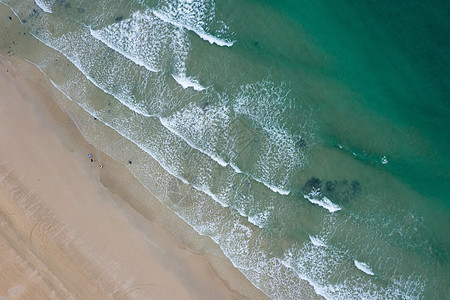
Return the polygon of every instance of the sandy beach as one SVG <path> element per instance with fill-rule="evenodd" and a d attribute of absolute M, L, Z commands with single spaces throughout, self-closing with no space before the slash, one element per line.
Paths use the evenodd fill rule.
<path fill-rule="evenodd" d="M 248 299 L 261 299 L 265 298 L 228 260 L 217 255 L 207 255 L 188 249 L 170 230 L 167 226 L 145 217 L 129 204 L 139 197 L 151 197 L 143 188 L 135 193 L 125 187 L 134 180 L 124 167 L 94 148 L 84 140 L 76 126 L 52 99 L 55 92 L 48 80 L 33 65 L 2 52 L 0 62 L 0 282 L 0 299 Z M 165 207 L 163 214 L 170 214 Z"/>

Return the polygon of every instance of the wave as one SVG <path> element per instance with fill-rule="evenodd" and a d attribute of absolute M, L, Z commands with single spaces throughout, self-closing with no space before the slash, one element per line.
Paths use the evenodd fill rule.
<path fill-rule="evenodd" d="M 261 213 L 250 216 L 247 217 L 249 222 L 256 226 L 257 226 L 261 229 L 264 228 L 271 214 L 272 213 L 268 210 L 262 212 Z M 275 209 L 273 208 L 275 207 L 270 207 L 271 210 Z"/>
<path fill-rule="evenodd" d="M 223 167 L 225 167 L 229 165 L 227 162 L 220 157 L 214 154 L 209 153 L 205 151 L 193 143 L 188 139 L 181 134 L 177 129 L 172 126 L 171 125 L 167 118 L 160 118 L 161 124 L 165 127 L 172 133 L 180 138 L 185 142 L 192 148 L 197 150 L 202 153 L 208 156 L 213 160 Z"/>
<path fill-rule="evenodd" d="M 172 73 L 172 76 L 175 80 L 178 83 L 185 89 L 191 87 L 195 90 L 197 91 L 201 91 L 205 90 L 205 87 L 201 86 L 196 80 L 182 75 L 173 75 Z"/>
<path fill-rule="evenodd" d="M 290 191 L 270 184 L 270 183 L 265 182 L 257 178 L 252 178 L 256 181 L 262 184 L 274 192 L 275 192 L 281 195 L 285 196 L 290 194 Z"/>
<path fill-rule="evenodd" d="M 322 247 L 326 247 L 326 245 L 323 241 L 318 238 L 313 236 L 309 236 L 310 240 L 315 246 Z"/>
<path fill-rule="evenodd" d="M 219 46 L 224 46 L 231 47 L 234 43 L 234 41 L 231 41 L 223 39 L 218 38 L 205 32 L 200 28 L 196 28 L 188 24 L 184 24 L 172 18 L 168 15 L 166 14 L 162 11 L 155 10 L 151 12 L 157 17 L 163 21 L 171 24 L 180 28 L 181 29 L 186 29 L 195 33 L 202 39 L 210 43 L 211 44 L 215 44 Z"/>
<path fill-rule="evenodd" d="M 105 88 L 98 84 L 94 78 L 87 73 L 89 72 L 84 71 L 81 62 L 75 57 L 71 57 L 61 52 L 67 59 L 71 61 L 74 65 L 90 82 L 105 93 L 110 95 L 114 97 L 116 99 L 123 105 L 134 112 L 142 116 L 147 117 L 151 117 L 152 115 L 146 112 L 146 110 L 140 107 L 136 104 L 131 102 L 132 101 L 126 101 L 125 102 L 124 97 L 120 97 L 112 93 Z M 59 52 L 59 50 L 43 42 L 45 44 L 50 47 Z"/>
<path fill-rule="evenodd" d="M 51 8 L 53 4 L 48 3 L 48 1 L 40 0 L 35 0 L 36 5 L 38 5 L 44 12 L 48 13 L 52 13 L 52 9 Z"/>
<path fill-rule="evenodd" d="M 243 171 L 233 163 L 231 162 L 230 161 L 230 165 L 234 171 L 238 174 L 243 173 Z"/>
<path fill-rule="evenodd" d="M 106 88 L 99 83 L 85 70 L 81 61 L 77 56 L 68 55 L 63 53 L 83 74 L 87 79 L 104 92 L 114 97 L 122 104 L 133 111 L 145 117 L 158 117 L 163 126 L 176 135 L 193 148 L 208 156 L 220 165 L 224 167 L 228 165 L 229 163 L 225 161 L 219 156 L 213 154 L 197 146 L 184 136 L 168 123 L 166 119 L 162 118 L 157 115 L 152 115 L 147 112 L 147 110 L 132 102 L 131 99 L 125 99 L 124 97 L 112 92 L 107 88 Z M 290 191 L 274 185 L 269 182 L 260 179 L 245 172 L 244 174 L 251 176 L 256 181 L 263 184 L 271 190 L 281 195 L 288 195 Z M 231 168 L 237 171 L 237 173 L 244 173 L 235 166 Z M 60 51 L 50 44 L 41 41 L 58 51 Z M 221 205 L 226 205 L 224 201 L 220 199 Z M 216 196 L 215 200 L 219 201 Z M 91 32 L 90 28 L 88 32 Z"/>
<path fill-rule="evenodd" d="M 135 63 L 136 65 L 144 67 L 148 70 L 155 73 L 160 71 L 160 69 L 159 69 L 154 66 L 149 65 L 148 63 L 139 58 L 135 56 L 130 55 L 130 54 L 111 43 L 106 39 L 104 38 L 99 30 L 94 30 L 90 29 L 91 35 L 95 38 L 99 40 L 109 47 Z"/>
<path fill-rule="evenodd" d="M 136 64 L 144 67 L 152 72 L 160 72 L 165 64 L 164 60 L 172 57 L 173 72 L 171 70 L 171 75 L 178 84 L 184 89 L 192 87 L 195 91 L 202 91 L 206 89 L 196 80 L 186 75 L 186 71 L 185 61 L 188 55 L 189 45 L 188 39 L 184 31 L 163 22 L 159 19 L 153 16 L 151 12 L 147 10 L 143 12 L 138 11 L 132 14 L 131 18 L 119 22 L 98 30 L 90 30 L 92 36 L 100 41 L 110 48 L 116 51 Z"/>
<path fill-rule="evenodd" d="M 319 190 L 313 189 L 309 194 L 303 195 L 304 198 L 308 200 L 312 203 L 320 206 L 326 209 L 331 213 L 338 211 L 342 209 L 339 205 L 335 204 L 329 199 L 321 194 Z"/>
<path fill-rule="evenodd" d="M 327 299 L 411 299 L 422 298 L 424 284 L 419 280 L 420 276 L 397 277 L 384 281 L 380 286 L 380 278 L 376 277 L 367 277 L 366 274 L 373 276 L 374 273 L 368 265 L 357 261 L 348 259 L 348 249 L 339 250 L 336 246 L 327 245 L 317 238 L 313 236 L 309 236 L 311 243 L 304 243 L 300 245 L 296 245 L 285 252 L 282 260 L 284 265 L 293 269 L 300 278 L 307 281 L 313 286 L 316 293 Z M 364 273 L 355 270 L 355 266 Z"/>
<path fill-rule="evenodd" d="M 155 18 L 147 11 L 142 12 L 138 11 L 132 14 L 130 18 L 107 26 L 96 30 L 90 29 L 91 35 L 103 43 L 110 48 L 118 52 L 138 65 L 144 67 L 152 72 L 159 72 L 164 63 L 162 59 L 172 43 L 173 29 L 168 27 L 162 22 Z"/>
<path fill-rule="evenodd" d="M 290 193 L 290 191 L 288 190 L 282 189 L 275 186 L 273 186 L 264 182 L 262 182 L 263 184 L 273 191 L 280 194 L 281 195 L 289 195 Z"/>
<path fill-rule="evenodd" d="M 354 259 L 354 263 L 357 268 L 365 273 L 369 275 L 375 275 L 369 266 L 365 263 L 355 260 Z"/>
<path fill-rule="evenodd" d="M 241 88 L 242 92 L 236 96 L 226 95 L 217 95 L 214 91 L 210 92 L 219 98 L 223 97 L 228 98 L 235 113 L 251 119 L 264 131 L 264 142 L 251 171 L 245 172 L 273 191 L 282 195 L 288 195 L 290 191 L 286 188 L 291 171 L 300 165 L 304 159 L 304 155 L 296 145 L 298 138 L 291 135 L 278 119 L 284 111 L 273 110 L 273 104 L 285 103 L 288 92 L 275 87 L 268 81 L 246 85 Z M 186 76 L 185 61 L 189 47 L 185 34 L 178 29 L 169 27 L 152 15 L 150 11 L 133 13 L 131 18 L 108 26 L 99 30 L 90 30 L 92 36 L 138 65 L 144 66 L 151 71 L 158 70 L 157 64 L 162 64 L 154 57 L 162 54 L 162 48 L 171 48 L 174 68 L 171 74 L 175 81 L 184 89 L 191 87 L 198 92 L 205 89 L 196 79 Z M 194 110 L 189 107 L 187 111 L 178 112 L 166 118 L 163 122 L 166 127 L 175 132 L 192 147 L 206 154 L 223 166 L 233 163 L 232 167 L 238 174 L 248 167 L 229 157 L 230 149 L 221 152 L 217 150 L 217 144 L 211 144 L 205 145 L 205 137 L 201 135 L 203 128 L 199 130 L 195 123 L 200 123 L 206 109 L 210 112 L 215 108 L 212 104 L 208 108 Z M 230 119 L 225 123 L 213 121 L 215 126 L 208 128 L 210 140 L 215 140 L 214 135 L 221 135 L 230 130 Z M 224 143 L 228 143 L 238 137 L 230 136 Z M 233 149 L 236 155 L 241 149 Z M 229 118 L 234 113 L 228 110 Z M 188 114 L 196 114 L 186 119 Z M 249 135 L 256 135 L 249 130 Z M 261 90 L 255 94 L 255 89 Z M 274 177 L 281 178 L 274 181 Z"/>
<path fill-rule="evenodd" d="M 285 93 L 273 88 L 274 84 L 267 81 L 251 84 L 253 90 L 258 87 L 265 88 L 264 92 L 255 93 L 246 86 L 242 87 L 244 91 L 235 95 L 216 93 L 212 87 L 199 103 L 190 103 L 163 119 L 164 125 L 172 131 L 175 132 L 192 146 L 211 157 L 223 165 L 229 164 L 235 172 L 247 174 L 273 191 L 282 195 L 288 195 L 290 191 L 291 177 L 294 170 L 306 163 L 306 152 L 297 145 L 298 138 L 280 123 L 280 119 L 284 112 L 277 109 L 276 106 L 289 101 Z"/>
<path fill-rule="evenodd" d="M 228 115 L 230 112 L 223 106 L 219 108 L 215 107 L 210 103 L 206 113 L 200 108 L 194 105 L 180 113 L 178 113 L 166 118 L 160 118 L 163 125 L 181 138 L 193 148 L 207 155 L 222 166 L 230 166 L 236 174 L 244 174 L 249 176 L 254 180 L 264 185 L 272 191 L 284 196 L 289 195 L 290 191 L 274 184 L 269 180 L 264 180 L 264 177 L 259 177 L 258 174 L 242 171 L 230 157 L 226 160 L 223 155 L 217 154 L 218 142 L 214 142 L 210 145 L 206 145 L 200 146 L 203 141 L 214 141 L 219 136 L 224 136 L 229 140 L 223 142 L 226 143 L 230 140 L 237 139 L 238 137 L 231 136 L 227 133 L 232 125 L 231 119 Z M 223 151 L 231 151 L 229 148 Z"/>

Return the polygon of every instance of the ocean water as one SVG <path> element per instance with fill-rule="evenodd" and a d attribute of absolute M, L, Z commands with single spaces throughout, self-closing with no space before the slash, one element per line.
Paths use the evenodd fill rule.
<path fill-rule="evenodd" d="M 313 287 L 316 293 L 328 299 L 446 299 L 450 293 L 450 159 L 447 155 L 450 149 L 450 5 L 442 1 L 300 1 L 290 1 L 122 0 L 0 0 L 9 15 L 20 20 L 20 28 L 8 28 L 32 36 L 39 46 L 27 47 L 16 37 L 11 51 L 36 65 L 64 95 L 79 105 L 81 113 L 73 116 L 85 137 L 125 165 L 148 190 L 197 231 L 215 241 L 238 269 L 256 286 L 273 299 L 307 299 L 305 282 Z M 115 142 L 107 132 L 121 135 L 126 142 Z"/>

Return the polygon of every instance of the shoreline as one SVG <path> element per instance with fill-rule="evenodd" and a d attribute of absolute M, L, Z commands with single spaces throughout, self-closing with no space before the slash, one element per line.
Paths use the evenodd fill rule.
<path fill-rule="evenodd" d="M 216 299 L 268 299 L 265 295 L 250 283 L 240 271 L 236 269 L 212 240 L 198 234 L 150 194 L 133 176 L 126 166 L 115 161 L 86 141 L 73 121 L 60 107 L 54 99 L 58 92 L 36 67 L 18 58 L 1 53 L 0 89 L 9 92 L 0 99 L 0 138 L 7 146 L 0 149 L 0 207 L 2 215 L 0 230 L 0 251 L 9 255 L 7 260 L 0 260 L 0 265 L 11 264 L 9 271 L 4 272 L 0 287 L 0 296 L 24 297 L 38 288 L 48 298 L 57 297 L 96 297 L 135 298 L 156 296 L 160 299 L 205 299 L 212 296 Z M 89 161 L 88 154 L 93 154 L 94 162 Z M 20 274 L 14 273 L 20 269 Z"/>

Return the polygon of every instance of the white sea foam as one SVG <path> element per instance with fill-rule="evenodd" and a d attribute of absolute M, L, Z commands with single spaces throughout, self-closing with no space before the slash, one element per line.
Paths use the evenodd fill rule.
<path fill-rule="evenodd" d="M 232 145 L 232 149 L 221 146 L 231 141 L 242 140 L 246 143 L 251 143 L 255 139 L 259 140 L 261 147 L 253 163 L 254 167 L 250 166 L 253 170 L 247 174 L 273 191 L 282 195 L 288 195 L 290 191 L 285 186 L 291 174 L 291 170 L 301 165 L 301 154 L 295 144 L 296 140 L 278 121 L 283 112 L 274 112 L 272 107 L 280 102 L 286 103 L 286 93 L 279 89 L 273 87 L 271 83 L 265 82 L 242 88 L 246 91 L 234 99 L 226 95 L 221 96 L 226 102 L 220 105 L 214 104 L 209 105 L 206 111 L 197 106 L 193 108 L 189 106 L 169 117 L 167 126 L 174 130 L 198 150 L 208 153 L 209 156 L 221 157 L 231 156 L 231 160 L 227 162 L 237 174 L 243 172 L 234 161 L 233 157 L 239 157 L 241 148 Z M 263 133 L 255 133 L 254 129 L 234 121 L 238 119 L 240 115 L 248 117 L 261 125 Z M 217 145 L 217 137 L 225 136 L 225 140 Z M 237 126 L 238 137 L 231 126 Z M 268 98 L 274 99 L 275 103 L 271 103 Z M 254 91 L 260 87 L 264 92 L 258 91 Z M 233 111 L 239 115 L 233 117 Z M 232 106 L 233 110 L 228 107 Z"/>
<path fill-rule="evenodd" d="M 275 209 L 273 208 L 275 207 L 270 207 L 269 209 L 259 213 L 249 216 L 248 217 L 248 221 L 253 224 L 259 227 L 259 228 L 263 228 L 266 224 L 271 214 L 271 210 Z"/>
<path fill-rule="evenodd" d="M 216 44 L 219 46 L 224 46 L 231 47 L 234 43 L 233 41 L 229 41 L 224 39 L 221 39 L 206 33 L 201 28 L 197 28 L 191 25 L 184 23 L 178 21 L 170 16 L 164 12 L 159 10 L 154 10 L 153 13 L 154 15 L 163 21 L 183 29 L 186 29 L 195 33 L 202 39 L 209 42 L 211 44 Z"/>
<path fill-rule="evenodd" d="M 284 253 L 283 263 L 286 267 L 291 268 L 297 273 L 298 277 L 309 282 L 314 288 L 315 292 L 327 299 L 411 299 L 422 298 L 419 296 L 423 291 L 423 283 L 419 281 L 417 277 L 395 280 L 386 281 L 383 287 L 376 281 L 359 272 L 353 272 L 352 270 L 358 261 L 348 261 L 345 253 L 332 246 L 318 246 L 313 243 L 306 243 L 301 246 L 289 249 Z M 338 278 L 339 276 L 330 275 L 331 274 L 347 273 L 346 278 L 334 283 L 329 282 L 330 277 Z M 372 270 L 367 266 L 360 265 L 358 269 L 369 275 L 373 274 Z"/>
<path fill-rule="evenodd" d="M 148 117 L 152 116 L 146 110 L 136 103 L 132 103 L 131 99 L 126 99 L 123 97 L 119 97 L 103 87 L 93 78 L 89 74 L 84 68 L 82 63 L 78 57 L 65 52 L 57 48 L 56 46 L 49 42 L 43 40 L 38 36 L 32 35 L 37 39 L 44 44 L 65 56 L 68 60 L 72 62 L 77 69 L 93 84 L 107 94 L 111 95 L 116 99 L 122 104 L 131 110 L 142 116 Z"/>
<path fill-rule="evenodd" d="M 52 8 L 51 10 L 52 4 L 47 1 L 43 0 L 35 0 L 36 5 L 38 5 L 44 12 L 48 13 L 52 13 Z"/>
<path fill-rule="evenodd" d="M 190 46 L 185 30 L 164 22 L 150 11 L 146 10 L 133 13 L 131 18 L 113 24 L 99 30 L 91 30 L 91 35 L 102 42 L 110 48 L 118 52 L 136 64 L 144 67 L 150 71 L 155 72 L 159 72 L 167 63 L 164 61 L 169 59 L 172 66 L 171 74 L 177 83 L 181 85 L 184 89 L 192 87 L 194 90 L 201 91 L 205 89 L 197 80 L 186 75 L 187 72 L 185 64 L 185 60 L 187 59 Z"/>
<path fill-rule="evenodd" d="M 138 11 L 132 14 L 131 18 L 118 22 L 97 30 L 90 30 L 92 35 L 110 48 L 118 52 L 138 65 L 143 66 L 152 72 L 156 72 L 160 71 L 163 64 L 162 59 L 170 48 L 171 39 L 174 35 L 173 30 L 154 16 L 148 11 L 142 12 Z"/>
<path fill-rule="evenodd" d="M 370 267 L 365 263 L 354 260 L 354 263 L 357 268 L 367 274 L 373 276 L 374 274 Z"/>
<path fill-rule="evenodd" d="M 196 186 L 196 189 L 201 191 L 208 195 L 209 196 L 215 201 L 220 204 L 224 207 L 229 207 L 229 204 L 223 201 L 209 190 L 209 188 L 202 187 Z"/>
<path fill-rule="evenodd" d="M 238 151 L 242 149 L 231 149 L 227 144 L 231 141 L 241 138 L 240 136 L 235 136 L 230 132 L 234 132 L 230 127 L 239 125 L 233 124 L 232 111 L 226 103 L 208 103 L 207 107 L 203 108 L 197 104 L 192 103 L 170 116 L 161 120 L 164 126 L 184 140 L 193 148 L 208 155 L 222 166 L 229 166 L 237 173 L 244 173 L 252 178 L 256 181 L 262 183 L 272 191 L 282 195 L 288 195 L 290 191 L 278 185 L 271 182 L 272 176 L 270 168 L 263 167 L 263 164 L 267 164 L 273 157 L 263 157 L 264 161 L 259 160 L 260 168 L 267 171 L 263 174 L 243 172 L 232 160 L 228 161 L 222 158 L 227 156 L 228 152 Z M 246 128 L 237 128 L 240 132 Z M 283 152 L 279 155 L 284 157 Z"/>
<path fill-rule="evenodd" d="M 311 203 L 316 204 L 326 209 L 331 213 L 341 210 L 342 208 L 336 204 L 334 204 L 331 200 L 324 196 L 323 197 L 319 190 L 317 190 L 313 189 L 309 194 L 305 195 L 304 194 L 304 198 L 310 201 Z"/>
<path fill-rule="evenodd" d="M 132 61 L 136 64 L 143 67 L 152 72 L 157 72 L 161 71 L 155 66 L 152 66 L 138 57 L 134 56 L 131 55 L 122 49 L 116 46 L 108 40 L 103 37 L 99 30 L 94 30 L 90 29 L 91 35 L 95 38 L 99 40 L 112 49 L 116 51 L 127 58 Z"/>
<path fill-rule="evenodd" d="M 182 135 L 174 125 L 169 118 L 160 118 L 161 124 L 165 127 L 172 133 L 180 138 L 185 142 L 192 148 L 197 150 L 202 153 L 208 156 L 220 165 L 224 167 L 225 167 L 229 164 L 221 158 L 216 155 L 212 153 L 207 152 L 203 149 L 195 144 L 189 139 Z"/>
<path fill-rule="evenodd" d="M 289 95 L 289 90 L 283 85 L 278 86 L 267 79 L 254 83 L 241 86 L 241 90 L 234 100 L 233 105 L 233 109 L 236 114 L 236 118 L 251 119 L 251 127 L 256 127 L 257 130 L 250 128 L 246 134 L 248 139 L 258 140 L 259 146 L 254 161 L 254 177 L 265 184 L 270 188 L 276 187 L 275 191 L 284 195 L 288 190 L 293 172 L 304 164 L 306 160 L 306 152 L 301 150 L 296 144 L 299 139 L 299 137 L 291 133 L 286 124 L 286 117 L 290 115 L 289 109 L 293 102 L 292 98 Z M 301 120 L 300 116 L 300 120 L 306 124 L 307 120 Z"/>
<path fill-rule="evenodd" d="M 122 104 L 131 110 L 138 114 L 146 117 L 150 117 L 151 115 L 147 113 L 144 109 L 140 108 L 138 105 L 134 104 L 129 101 L 125 101 L 122 97 L 118 97 L 103 87 L 98 83 L 86 72 L 77 58 L 73 57 L 71 58 L 63 53 L 80 71 L 90 82 L 107 94 L 111 95 L 112 96 L 116 99 Z"/>
<path fill-rule="evenodd" d="M 309 236 L 309 237 L 311 241 L 315 246 L 322 247 L 326 247 L 326 245 L 323 241 L 318 238 L 313 236 Z"/>
<path fill-rule="evenodd" d="M 281 195 L 289 195 L 290 193 L 290 191 L 284 189 L 268 184 L 264 182 L 262 182 L 263 184 L 273 191 L 280 194 Z"/>
<path fill-rule="evenodd" d="M 243 173 L 242 170 L 239 169 L 235 164 L 231 162 L 230 165 L 235 172 L 239 174 L 239 173 Z"/>
<path fill-rule="evenodd" d="M 185 76 L 176 75 L 172 74 L 172 77 L 185 89 L 191 87 L 195 90 L 198 91 L 202 91 L 206 89 L 202 86 L 194 79 L 189 78 Z"/>

